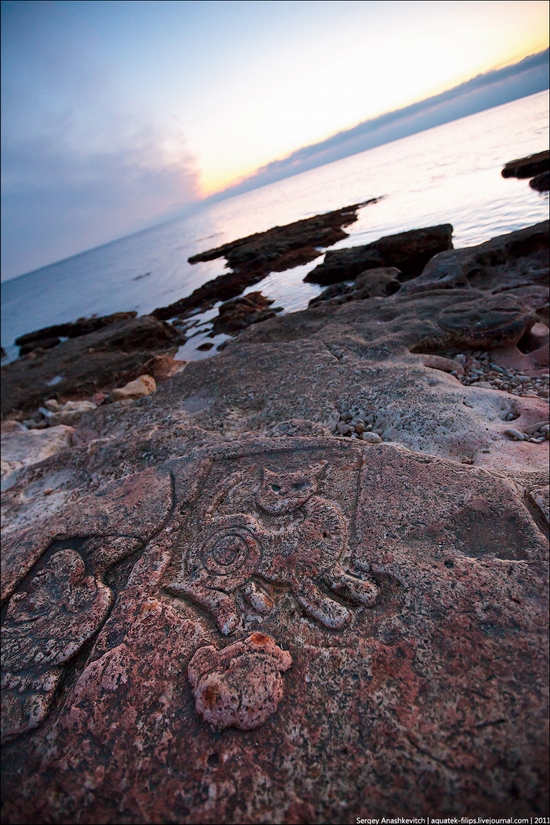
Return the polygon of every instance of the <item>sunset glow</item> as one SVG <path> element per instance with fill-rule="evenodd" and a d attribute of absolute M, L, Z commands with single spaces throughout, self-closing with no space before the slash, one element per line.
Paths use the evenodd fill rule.
<path fill-rule="evenodd" d="M 4 198 L 10 238 L 26 250 L 19 263 L 8 266 L 10 275 L 31 265 L 25 231 L 44 232 L 43 251 L 45 262 L 132 231 L 201 198 L 223 190 L 267 164 L 361 122 L 447 90 L 475 76 L 548 47 L 548 4 L 544 2 L 310 2 L 279 0 L 275 2 L 141 2 L 112 0 L 91 2 L 19 2 L 3 2 Z M 16 223 L 23 216 L 26 229 Z"/>

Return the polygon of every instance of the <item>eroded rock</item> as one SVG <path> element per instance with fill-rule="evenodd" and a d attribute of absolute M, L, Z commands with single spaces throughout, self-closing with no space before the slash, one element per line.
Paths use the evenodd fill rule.
<path fill-rule="evenodd" d="M 74 428 L 66 425 L 59 425 L 43 430 L 27 430 L 20 425 L 16 427 L 10 426 L 7 432 L 3 431 L 1 440 L 2 454 L 2 475 L 3 483 L 16 470 L 24 466 L 34 464 L 71 447 Z"/>
<path fill-rule="evenodd" d="M 452 242 L 451 238 L 453 229 L 449 223 L 437 226 L 412 230 L 381 238 L 370 244 L 349 248 L 327 251 L 324 262 L 316 267 L 303 280 L 307 282 L 327 285 L 353 279 L 366 270 L 382 267 L 393 267 L 399 269 L 403 280 L 414 278 L 420 274 L 430 259 L 438 253 L 452 249 Z"/>
<path fill-rule="evenodd" d="M 217 357 L 188 364 L 153 393 L 130 404 L 103 404 L 80 419 L 75 447 L 18 470 L 4 497 L 2 592 L 11 632 L 4 690 L 8 728 L 3 754 L 6 822 L 303 822 L 345 822 L 368 816 L 409 816 L 412 809 L 443 817 L 461 809 L 496 818 L 538 816 L 547 809 L 546 753 L 548 548 L 543 511 L 548 462 L 547 369 L 539 361 L 545 338 L 541 232 L 536 229 L 498 242 L 480 268 L 480 284 L 397 293 L 274 317 L 245 330 Z M 513 427 L 522 440 L 505 435 Z"/>
<path fill-rule="evenodd" d="M 391 267 L 369 269 L 357 276 L 353 285 L 341 283 L 330 286 L 309 302 L 309 306 L 315 306 L 325 302 L 330 302 L 330 305 L 336 305 L 353 300 L 362 300 L 374 297 L 382 297 L 394 294 L 400 289 L 401 285 L 399 278 L 402 274 L 398 269 Z"/>
<path fill-rule="evenodd" d="M 91 333 L 117 322 L 136 318 L 137 312 L 120 312 L 105 316 L 78 319 L 76 322 L 70 322 L 47 327 L 18 337 L 14 343 L 20 347 L 20 356 L 39 348 L 47 349 L 60 343 L 60 337 L 74 338 Z"/>
<path fill-rule="evenodd" d="M 354 820 L 362 815 L 365 797 L 376 815 L 402 815 L 430 804 L 439 813 L 473 804 L 485 815 L 518 814 L 544 805 L 545 705 L 546 632 L 545 539 L 524 503 L 522 490 L 502 476 L 385 444 L 371 445 L 330 437 L 280 437 L 217 444 L 166 464 L 175 498 L 168 511 L 145 505 L 157 488 L 150 475 L 102 492 L 104 527 L 82 502 L 69 507 L 60 526 L 65 537 L 71 523 L 78 537 L 95 528 L 90 551 L 49 548 L 40 524 L 32 532 L 48 553 L 41 568 L 13 588 L 7 614 L 23 635 L 6 651 L 14 676 L 4 684 L 13 723 L 8 738 L 31 720 L 35 727 L 4 747 L 4 816 L 12 821 L 162 819 L 230 821 L 238 801 L 247 806 L 249 821 L 295 821 L 295 801 L 309 794 L 308 821 Z M 112 578 L 119 597 L 108 613 L 95 607 L 100 594 L 112 602 L 100 583 L 115 558 L 108 537 L 116 524 L 142 533 L 142 544 L 126 578 Z M 229 644 L 217 627 L 219 606 L 229 594 L 239 623 Z M 333 567 L 335 558 L 346 571 L 329 597 L 320 546 Z M 193 597 L 170 591 L 174 573 L 183 569 L 196 586 Z M 350 611 L 350 620 L 336 627 L 327 622 L 327 599 Z M 68 673 L 66 655 L 86 637 L 90 645 Z M 9 703 L 34 692 L 36 703 L 17 714 Z M 376 588 L 376 599 L 356 599 L 368 581 Z M 196 599 L 199 586 L 210 591 L 210 605 Z M 34 631 L 25 611 L 40 618 Z M 41 771 L 20 769 L 39 762 Z M 187 670 L 193 693 L 184 686 Z"/>
<path fill-rule="evenodd" d="M 110 323 L 104 328 L 62 343 L 50 350 L 39 355 L 33 353 L 2 367 L 2 417 L 17 413 L 27 413 L 41 406 L 44 401 L 52 398 L 53 388 L 57 399 L 66 400 L 71 397 L 75 400 L 89 397 L 99 390 L 110 390 L 142 374 L 144 365 L 157 355 L 174 354 L 178 334 L 174 328 L 148 315 Z"/>
<path fill-rule="evenodd" d="M 536 302 L 541 302 L 541 307 L 547 302 L 549 222 L 545 221 L 527 228 L 496 237 L 475 247 L 440 252 L 429 261 L 420 275 L 402 286 L 401 293 L 410 295 L 437 289 L 454 289 L 467 287 L 499 291 L 521 290 L 525 300 L 530 293 Z M 527 284 L 532 286 L 526 290 Z M 539 284 L 542 291 L 537 290 Z"/>
<path fill-rule="evenodd" d="M 195 695 L 197 713 L 215 729 L 221 730 L 228 727 L 234 727 L 241 730 L 252 730 L 261 726 L 276 710 L 283 696 L 283 681 L 280 675 L 288 670 L 292 663 L 290 652 L 281 649 L 270 636 L 257 632 L 247 637 L 244 641 L 234 643 L 221 650 L 211 646 L 200 648 L 194 655 L 188 667 L 188 676 Z"/>
<path fill-rule="evenodd" d="M 241 298 L 237 298 L 224 303 L 219 307 L 218 314 L 213 321 L 211 334 L 214 336 L 222 333 L 234 336 L 242 330 L 254 323 L 258 323 L 276 315 L 283 308 L 279 307 L 273 309 L 269 308 L 275 302 L 264 297 L 261 292 L 252 292 Z"/>

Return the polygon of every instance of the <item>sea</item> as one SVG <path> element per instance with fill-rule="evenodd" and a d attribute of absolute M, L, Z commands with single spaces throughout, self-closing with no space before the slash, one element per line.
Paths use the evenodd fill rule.
<path fill-rule="evenodd" d="M 454 248 L 470 246 L 548 218 L 548 195 L 531 190 L 527 180 L 503 179 L 500 171 L 506 162 L 549 148 L 548 92 L 541 92 L 348 157 L 243 194 L 197 208 L 195 212 L 82 253 L 2 283 L 2 345 L 8 353 L 2 364 L 18 356 L 13 340 L 21 334 L 50 325 L 118 311 L 136 310 L 140 316 L 190 294 L 195 288 L 224 272 L 225 259 L 190 265 L 189 256 L 247 235 L 377 197 L 381 200 L 359 210 L 357 221 L 346 229 L 350 236 L 331 248 L 360 245 L 397 232 L 444 223 L 452 223 Z M 304 309 L 321 288 L 302 281 L 306 274 L 323 260 L 323 250 L 317 260 L 283 272 L 272 273 L 246 291 L 260 290 L 286 313 Z M 211 357 L 225 336 L 214 338 L 215 347 L 207 351 L 199 350 L 210 330 L 209 322 L 217 312 L 217 307 L 196 316 L 192 335 L 176 356 L 186 360 Z"/>

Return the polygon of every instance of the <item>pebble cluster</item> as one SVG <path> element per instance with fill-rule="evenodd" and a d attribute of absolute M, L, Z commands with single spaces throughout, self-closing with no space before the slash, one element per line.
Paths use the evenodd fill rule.
<path fill-rule="evenodd" d="M 22 423 L 27 429 L 44 429 L 50 426 L 55 426 L 59 424 L 72 425 L 76 423 L 84 413 L 95 409 L 99 402 L 98 397 L 106 397 L 98 392 L 92 401 L 69 401 L 63 404 L 54 399 L 49 399 L 26 419 Z"/>
<path fill-rule="evenodd" d="M 458 378 L 463 385 L 503 390 L 511 394 L 526 397 L 538 397 L 548 400 L 549 396 L 549 377 L 548 372 L 538 377 L 528 376 L 520 370 L 508 367 L 502 367 L 492 362 L 489 352 L 480 351 L 466 352 L 455 354 L 441 354 L 461 364 L 462 370 L 451 371 L 451 374 Z"/>
<path fill-rule="evenodd" d="M 514 428 L 509 428 L 503 431 L 510 439 L 517 441 L 528 441 L 532 443 L 541 443 L 546 440 L 550 440 L 550 424 L 545 421 L 541 421 L 524 428 L 522 432 Z"/>
<path fill-rule="evenodd" d="M 375 421 L 374 416 L 357 407 L 354 407 L 349 410 L 340 413 L 340 417 L 335 427 L 335 433 L 338 435 L 366 441 L 370 443 L 380 443 L 382 440 L 381 436 L 373 429 Z"/>

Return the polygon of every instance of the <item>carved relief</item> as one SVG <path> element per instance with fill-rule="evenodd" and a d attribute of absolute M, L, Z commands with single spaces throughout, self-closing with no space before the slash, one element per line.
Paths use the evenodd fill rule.
<path fill-rule="evenodd" d="M 94 573 L 87 571 L 85 561 L 79 553 L 72 549 L 63 549 L 53 553 L 45 565 L 9 601 L 2 633 L 2 745 L 41 724 L 47 716 L 63 674 L 63 665 L 76 654 L 98 630 L 108 616 L 114 597 L 112 591 L 100 578 L 108 566 L 133 552 L 139 544 L 138 540 L 119 537 L 90 537 L 84 546 L 88 560 L 93 559 Z"/>
<path fill-rule="evenodd" d="M 179 575 L 164 587 L 170 594 L 187 596 L 210 613 L 225 636 L 233 633 L 239 625 L 240 615 L 236 597 L 237 590 L 259 614 L 268 614 L 273 606 L 273 599 L 264 583 L 288 586 L 308 616 L 331 630 L 340 630 L 351 619 L 352 613 L 348 605 L 374 606 L 378 595 L 376 583 L 344 570 L 343 561 L 348 547 L 348 524 L 339 506 L 319 495 L 319 480 L 327 469 L 327 461 L 322 461 L 306 469 L 292 472 L 274 471 L 263 465 L 258 479 L 258 467 L 234 473 L 222 481 L 214 495 L 207 499 L 206 505 L 198 504 L 197 529 L 188 544 Z"/>
<path fill-rule="evenodd" d="M 188 667 L 188 674 L 195 698 L 197 713 L 216 729 L 235 727 L 241 730 L 252 730 L 263 724 L 271 714 L 275 712 L 283 696 L 283 684 L 281 674 L 293 664 L 290 653 L 281 649 L 270 636 L 260 633 L 253 633 L 243 641 L 234 643 L 220 651 L 213 646 L 202 647 L 194 655 Z"/>

